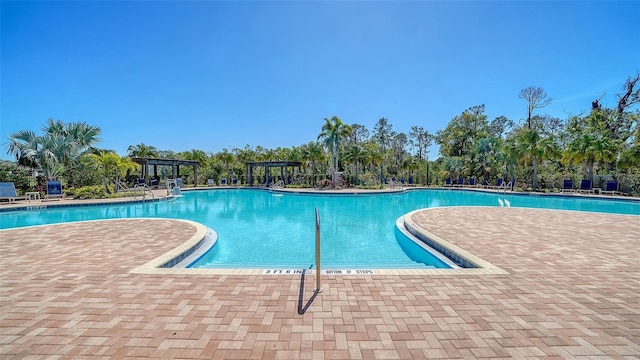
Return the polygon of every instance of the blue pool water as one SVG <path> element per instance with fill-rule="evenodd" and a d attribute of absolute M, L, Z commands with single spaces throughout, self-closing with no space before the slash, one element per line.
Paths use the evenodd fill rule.
<path fill-rule="evenodd" d="M 487 193 L 461 190 L 413 190 L 402 194 L 350 195 L 282 194 L 262 190 L 228 189 L 183 192 L 183 196 L 175 200 L 149 203 L 134 203 L 117 205 L 53 208 L 39 210 L 0 212 L 0 228 L 7 228 L 75 221 L 102 219 L 144 217 L 187 219 L 201 223 L 219 232 L 219 240 L 212 250 L 195 263 L 193 267 L 278 268 L 307 268 L 314 263 L 315 207 L 319 209 L 322 226 L 322 260 L 324 268 L 408 268 L 443 267 L 438 259 L 419 248 L 397 230 L 394 223 L 397 218 L 415 209 L 448 206 L 497 206 L 508 203 L 513 207 L 545 208 L 640 215 L 640 202 L 555 196 L 535 196 Z"/>

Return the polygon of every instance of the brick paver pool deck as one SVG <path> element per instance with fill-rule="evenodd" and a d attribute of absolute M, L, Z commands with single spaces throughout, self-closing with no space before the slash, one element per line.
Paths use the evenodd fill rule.
<path fill-rule="evenodd" d="M 129 358 L 298 359 L 549 358 L 639 358 L 640 349 L 640 217 L 576 212 L 509 208 L 438 208 L 414 213 L 413 220 L 424 229 L 507 271 L 501 275 L 432 274 L 323 276 L 323 292 L 310 302 L 314 285 L 313 277 L 290 276 L 197 274 L 139 274 L 130 271 L 181 244 L 197 231 L 191 224 L 166 220 L 118 220 L 77 223 L 0 231 L 0 359 L 37 358 Z"/>

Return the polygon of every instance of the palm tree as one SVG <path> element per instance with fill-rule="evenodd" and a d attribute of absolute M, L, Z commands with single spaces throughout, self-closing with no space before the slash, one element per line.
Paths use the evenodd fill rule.
<path fill-rule="evenodd" d="M 364 164 L 370 164 L 374 168 L 378 165 L 380 165 L 380 183 L 381 187 L 384 187 L 383 167 L 382 165 L 385 159 L 385 154 L 379 144 L 373 141 L 369 141 L 365 143 L 364 160 Z"/>
<path fill-rule="evenodd" d="M 7 153 L 14 156 L 19 165 L 27 166 L 32 168 L 36 168 L 40 165 L 36 163 L 37 159 L 36 153 L 39 149 L 40 137 L 34 132 L 30 130 L 22 130 L 16 132 L 9 136 L 9 142 L 7 145 Z"/>
<path fill-rule="evenodd" d="M 61 120 L 56 121 L 49 119 L 43 129 L 45 133 L 41 136 L 30 130 L 24 130 L 16 132 L 9 137 L 8 153 L 14 155 L 18 163 L 35 169 L 40 168 L 45 172 L 47 179 L 54 179 L 67 167 L 80 158 L 82 154 L 92 149 L 99 140 L 97 136 L 101 133 L 99 128 L 90 126 L 83 122 L 65 124 Z"/>
<path fill-rule="evenodd" d="M 325 155 L 321 146 L 319 142 L 310 142 L 303 146 L 302 155 L 304 161 L 311 163 L 312 169 L 312 186 L 316 186 L 316 163 L 323 160 Z"/>
<path fill-rule="evenodd" d="M 225 164 L 226 170 L 227 179 L 230 179 L 231 175 L 230 174 L 230 165 L 234 160 L 234 154 L 230 152 L 225 148 L 221 152 L 216 155 L 219 160 L 224 164 Z"/>
<path fill-rule="evenodd" d="M 141 165 L 135 162 L 128 156 L 118 157 L 115 162 L 114 171 L 114 183 L 116 184 L 115 188 L 115 192 L 118 192 L 119 187 L 116 185 L 120 183 L 121 179 L 131 172 L 135 172 L 139 171 Z"/>
<path fill-rule="evenodd" d="M 349 148 L 345 155 L 347 160 L 353 162 L 355 170 L 355 185 L 358 185 L 358 181 L 359 165 L 363 160 L 365 156 L 365 152 L 362 146 L 358 145 L 359 144 L 355 144 Z"/>
<path fill-rule="evenodd" d="M 48 180 L 54 180 L 61 171 L 59 154 L 61 153 L 61 149 L 65 145 L 62 137 L 50 135 L 40 136 L 29 130 L 22 130 L 10 135 L 7 147 L 9 154 L 14 155 L 19 164 L 36 169 L 41 168 Z"/>
<path fill-rule="evenodd" d="M 540 132 L 535 129 L 523 128 L 518 133 L 515 139 L 516 143 L 515 147 L 526 165 L 530 159 L 533 169 L 532 186 L 534 190 L 539 188 L 538 182 L 537 169 L 538 162 L 540 162 L 545 158 L 553 155 L 557 152 L 556 145 L 551 136 L 543 137 L 541 136 Z"/>
<path fill-rule="evenodd" d="M 453 157 L 445 157 L 443 162 L 442 167 L 440 174 L 441 178 L 448 178 L 455 179 L 461 174 L 462 168 L 461 156 L 455 156 Z"/>
<path fill-rule="evenodd" d="M 584 162 L 588 170 L 588 177 L 593 183 L 593 167 L 596 162 L 609 162 L 615 159 L 618 148 L 617 144 L 611 139 L 601 134 L 593 134 L 585 133 L 578 137 L 568 144 L 567 148 L 564 153 L 563 160 L 570 163 L 573 161 L 578 162 Z"/>
<path fill-rule="evenodd" d="M 45 133 L 45 137 L 50 136 L 56 138 L 57 146 L 57 155 L 60 161 L 67 167 L 86 153 L 96 150 L 95 146 L 100 141 L 99 136 L 101 132 L 100 127 L 91 126 L 84 122 L 77 122 L 65 123 L 60 120 L 55 121 L 49 118 L 46 125 L 42 128 Z"/>
<path fill-rule="evenodd" d="M 186 160 L 197 161 L 198 165 L 201 169 L 206 168 L 208 161 L 208 157 L 206 153 L 202 150 L 193 149 L 191 150 L 179 153 L 179 158 Z M 193 180 L 194 186 L 197 186 L 198 184 L 197 174 L 194 167 L 194 175 L 193 173 L 194 178 Z"/>
<path fill-rule="evenodd" d="M 146 157 L 150 158 L 159 156 L 157 148 L 153 146 L 146 145 L 143 143 L 136 145 L 130 145 L 127 150 L 130 157 L 139 157 L 143 158 Z"/>
<path fill-rule="evenodd" d="M 323 140 L 331 156 L 331 168 L 332 178 L 334 173 L 338 170 L 339 158 L 339 153 L 340 143 L 343 138 L 347 138 L 350 136 L 352 129 L 349 125 L 343 123 L 341 119 L 334 115 L 331 119 L 324 118 L 325 123 L 322 127 L 321 133 L 318 136 L 318 140 Z"/>
<path fill-rule="evenodd" d="M 417 154 L 414 158 L 414 156 L 410 156 L 405 159 L 402 165 L 403 169 L 408 170 L 409 172 L 409 177 L 413 178 L 413 172 L 418 169 L 419 169 L 420 165 L 420 161 L 417 157 Z"/>
<path fill-rule="evenodd" d="M 486 138 L 482 138 L 476 141 L 474 145 L 474 151 L 477 155 L 477 162 L 476 167 L 472 170 L 479 175 L 483 175 L 485 179 L 489 179 L 490 175 L 495 169 L 499 159 L 500 138 L 488 137 Z"/>
<path fill-rule="evenodd" d="M 83 161 L 97 172 L 101 174 L 105 188 L 105 193 L 110 194 L 111 193 L 109 186 L 111 177 L 117 174 L 118 164 L 120 157 L 115 153 L 108 151 L 86 154 L 83 158 Z"/>

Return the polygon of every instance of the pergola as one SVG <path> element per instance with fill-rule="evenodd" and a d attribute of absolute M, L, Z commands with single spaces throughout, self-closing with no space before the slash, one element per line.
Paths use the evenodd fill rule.
<path fill-rule="evenodd" d="M 269 170 L 274 167 L 280 167 L 280 172 L 281 178 L 286 179 L 288 178 L 288 167 L 296 167 L 296 166 L 300 169 L 302 163 L 298 161 L 290 161 L 287 160 L 283 161 L 267 161 L 249 162 L 247 172 L 247 182 L 251 187 L 253 183 L 253 167 L 265 167 L 265 180 L 264 185 L 269 185 L 271 176 Z M 285 179 L 285 185 L 287 182 Z"/>
<path fill-rule="evenodd" d="M 180 166 L 193 166 L 194 170 L 194 177 L 193 181 L 194 185 L 197 184 L 198 166 L 198 161 L 192 160 L 166 159 L 162 158 L 132 157 L 131 159 L 142 166 L 142 177 L 147 185 L 150 185 L 149 166 L 153 166 L 153 177 L 158 178 L 157 167 L 158 165 L 165 166 L 172 166 L 172 177 L 176 178 L 180 177 Z"/>

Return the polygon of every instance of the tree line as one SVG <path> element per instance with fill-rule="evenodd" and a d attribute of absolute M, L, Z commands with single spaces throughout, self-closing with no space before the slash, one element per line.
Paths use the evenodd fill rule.
<path fill-rule="evenodd" d="M 247 184 L 247 164 L 252 161 L 288 160 L 301 162 L 301 168 L 294 171 L 286 181 L 292 186 L 317 186 L 319 179 L 331 179 L 335 172 L 342 172 L 351 186 L 366 187 L 381 187 L 392 179 L 423 185 L 441 185 L 445 178 L 474 178 L 492 181 L 498 178 L 514 179 L 520 189 L 548 191 L 561 186 L 562 179 L 592 179 L 596 185 L 605 178 L 615 178 L 636 194 L 640 192 L 640 111 L 636 105 L 640 102 L 639 74 L 626 80 L 614 106 L 605 107 L 596 100 L 581 114 L 561 118 L 539 112 L 553 101 L 541 87 L 532 86 L 521 90 L 517 97 L 523 101 L 527 117 L 518 123 L 504 116 L 488 119 L 484 104 L 472 106 L 450 120 L 446 127 L 433 134 L 418 125 L 412 126 L 409 133 L 396 132 L 388 118 L 381 117 L 371 129 L 358 123 L 348 124 L 338 117 L 324 118 L 317 138 L 299 146 L 270 149 L 261 146 L 225 149 L 215 153 L 197 149 L 181 152 L 162 150 L 144 143 L 129 146 L 127 156 L 119 156 L 113 151 L 98 148 L 100 129 L 82 122 L 66 123 L 49 119 L 40 135 L 30 130 L 19 131 L 9 136 L 7 151 L 23 167 L 42 170 L 45 179 L 61 178 L 70 188 L 101 184 L 110 192 L 110 184 L 128 180 L 140 170 L 130 157 L 172 158 L 198 161 L 200 166 L 198 185 L 205 185 L 209 178 L 220 184 L 221 179 L 238 179 L 241 184 Z M 429 159 L 429 147 L 435 143 L 440 147 L 437 159 Z M 167 178 L 171 171 L 162 167 L 160 177 Z M 185 169 L 183 175 L 192 177 L 191 169 Z M 254 175 L 259 179 L 261 174 L 259 169 Z"/>

